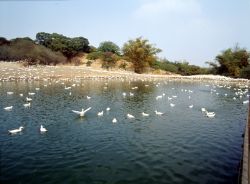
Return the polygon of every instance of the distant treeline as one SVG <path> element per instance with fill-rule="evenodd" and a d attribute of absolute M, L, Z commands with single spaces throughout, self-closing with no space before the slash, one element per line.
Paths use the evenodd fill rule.
<path fill-rule="evenodd" d="M 107 69 L 116 66 L 117 61 L 120 60 L 125 61 L 118 67 L 126 69 L 127 62 L 132 62 L 135 73 L 143 73 L 150 68 L 156 70 L 162 70 L 183 75 L 210 74 L 216 74 L 234 77 L 239 77 L 250 78 L 250 60 L 249 62 L 250 55 L 248 50 L 237 47 L 233 49 L 230 48 L 224 51 L 215 57 L 215 62 L 206 62 L 211 66 L 207 68 L 191 65 L 186 61 L 178 61 L 172 62 L 165 59 L 160 59 L 155 55 L 162 51 L 157 48 L 146 39 L 140 37 L 133 40 L 130 40 L 125 43 L 122 48 L 110 41 L 105 41 L 100 43 L 99 47 L 90 46 L 88 39 L 81 37 L 70 38 L 60 34 L 40 32 L 36 34 L 36 39 L 34 40 L 27 37 L 23 38 L 16 38 L 8 41 L 6 38 L 0 37 L 0 60 L 5 61 L 17 61 L 24 60 L 28 65 L 41 64 L 48 65 L 65 64 L 74 61 L 75 56 L 81 55 L 82 53 L 87 54 L 88 63 L 86 64 L 90 65 L 98 59 L 102 61 L 102 66 Z"/>

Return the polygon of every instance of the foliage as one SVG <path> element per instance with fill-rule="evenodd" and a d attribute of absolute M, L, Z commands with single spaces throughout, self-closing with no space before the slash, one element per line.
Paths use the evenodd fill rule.
<path fill-rule="evenodd" d="M 149 41 L 140 37 L 134 40 L 130 40 L 126 43 L 124 44 L 123 49 L 122 48 L 125 58 L 129 61 L 133 63 L 134 65 L 134 69 L 136 73 L 143 73 L 144 70 L 146 66 L 151 66 L 156 59 L 156 54 L 160 52 L 161 50 L 157 48 L 155 48 L 152 44 L 148 43 Z"/>
<path fill-rule="evenodd" d="M 89 66 L 87 67 L 91 66 L 92 62 L 91 60 L 88 60 L 86 64 L 86 66 Z"/>
<path fill-rule="evenodd" d="M 103 55 L 102 59 L 103 59 L 102 67 L 107 69 L 111 68 L 115 66 L 116 62 L 118 59 L 117 55 L 111 52 L 104 52 Z"/>
<path fill-rule="evenodd" d="M 242 69 L 241 72 L 240 77 L 250 79 L 250 65 L 248 65 L 248 66 Z"/>
<path fill-rule="evenodd" d="M 11 42 L 9 41 L 5 38 L 4 37 L 0 37 L 0 45 L 9 44 Z"/>
<path fill-rule="evenodd" d="M 89 52 L 90 48 L 88 45 L 89 45 L 89 41 L 85 38 L 84 37 L 80 37 L 70 38 L 60 34 L 54 33 L 51 34 L 43 32 L 39 32 L 38 34 L 37 32 L 36 39 L 37 43 L 42 45 L 54 51 L 58 51 L 62 53 L 67 57 L 70 58 L 76 55 L 77 53 L 82 52 Z"/>
<path fill-rule="evenodd" d="M 191 65 L 187 62 L 186 61 L 178 62 L 171 62 L 165 59 L 159 61 L 157 61 L 153 63 L 152 67 L 155 69 L 159 69 L 164 70 L 170 72 L 177 73 L 183 75 L 190 75 L 205 74 L 209 73 L 208 69 L 199 67 L 200 66 Z"/>
<path fill-rule="evenodd" d="M 127 65 L 127 63 L 126 62 L 122 62 L 119 66 L 119 68 L 124 69 L 126 69 Z"/>
<path fill-rule="evenodd" d="M 172 63 L 166 60 L 161 60 L 163 61 L 155 61 L 152 66 L 154 69 L 159 69 L 175 73 L 179 72 L 178 71 L 178 67 L 174 64 L 176 63 Z"/>
<path fill-rule="evenodd" d="M 110 41 L 103 41 L 105 42 L 101 42 L 98 48 L 99 51 L 104 52 L 111 52 L 115 54 L 120 55 L 120 50 L 119 46 L 118 46 L 114 43 Z"/>
<path fill-rule="evenodd" d="M 103 53 L 98 51 L 94 51 L 96 52 L 92 52 L 87 55 L 87 59 L 92 60 L 101 59 L 103 55 Z"/>
<path fill-rule="evenodd" d="M 217 74 L 229 76 L 234 77 L 241 77 L 242 74 L 244 76 L 245 71 L 249 70 L 244 68 L 249 67 L 250 57 L 250 53 L 245 49 L 240 48 L 237 46 L 236 45 L 234 49 L 230 48 L 224 51 L 220 54 L 216 56 L 216 62 L 211 62 L 207 63 L 212 67 L 213 72 Z"/>
<path fill-rule="evenodd" d="M 18 38 L 7 42 L 9 43 L 7 44 L 0 45 L 0 60 L 11 61 L 16 61 L 25 60 L 30 64 L 52 64 L 52 65 L 60 63 L 64 63 L 66 62 L 66 58 L 60 53 L 54 52 L 47 48 L 43 46 L 35 44 L 33 41 L 26 38 L 22 39 L 23 38 Z"/>

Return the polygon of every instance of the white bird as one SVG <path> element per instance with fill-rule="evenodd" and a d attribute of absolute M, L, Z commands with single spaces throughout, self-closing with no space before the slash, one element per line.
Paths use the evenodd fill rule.
<path fill-rule="evenodd" d="M 112 123 L 117 123 L 117 119 L 115 118 L 113 118 Z"/>
<path fill-rule="evenodd" d="M 26 101 L 28 102 L 32 101 L 32 98 L 26 97 Z"/>
<path fill-rule="evenodd" d="M 96 114 L 99 116 L 103 116 L 103 111 L 99 112 Z"/>
<path fill-rule="evenodd" d="M 201 108 L 202 113 L 203 112 L 206 112 L 206 109 L 205 108 Z"/>
<path fill-rule="evenodd" d="M 15 92 L 7 92 L 7 95 L 11 95 Z"/>
<path fill-rule="evenodd" d="M 47 132 L 47 129 L 42 126 L 44 125 L 41 125 L 40 128 L 40 132 Z"/>
<path fill-rule="evenodd" d="M 190 107 L 188 108 L 193 108 L 193 104 L 188 106 Z"/>
<path fill-rule="evenodd" d="M 107 106 L 106 111 L 110 111 L 110 107 L 108 107 Z"/>
<path fill-rule="evenodd" d="M 162 95 L 160 95 L 156 97 L 156 100 L 161 99 L 162 99 Z"/>
<path fill-rule="evenodd" d="M 24 97 L 23 96 L 22 92 L 20 95 L 19 93 L 20 97 Z"/>
<path fill-rule="evenodd" d="M 176 98 L 178 97 L 174 95 L 171 97 Z"/>
<path fill-rule="evenodd" d="M 243 100 L 243 104 L 248 104 L 249 102 L 249 100 L 245 100 L 244 102 Z"/>
<path fill-rule="evenodd" d="M 172 103 L 171 104 L 170 102 L 170 106 L 173 107 L 176 105 Z"/>
<path fill-rule="evenodd" d="M 170 97 L 168 97 L 168 100 L 172 100 L 172 98 Z"/>
<path fill-rule="evenodd" d="M 91 99 L 91 97 L 89 96 L 87 96 L 87 99 Z"/>
<path fill-rule="evenodd" d="M 25 107 L 30 107 L 31 103 L 27 103 L 22 105 Z"/>
<path fill-rule="evenodd" d="M 13 106 L 8 106 L 10 107 L 5 107 L 4 110 L 9 111 L 13 109 Z"/>
<path fill-rule="evenodd" d="M 142 112 L 142 116 L 149 116 L 149 114 Z"/>
<path fill-rule="evenodd" d="M 29 91 L 28 95 L 32 96 L 36 94 L 34 92 L 30 92 Z"/>
<path fill-rule="evenodd" d="M 155 114 L 158 115 L 163 115 L 165 113 L 160 112 L 156 110 L 155 109 Z"/>
<path fill-rule="evenodd" d="M 21 132 L 24 127 L 20 126 L 18 129 L 8 130 L 8 132 L 12 134 L 16 133 Z"/>
<path fill-rule="evenodd" d="M 206 116 L 210 118 L 212 118 L 216 115 L 215 114 L 214 112 L 210 112 L 206 111 Z"/>
<path fill-rule="evenodd" d="M 83 117 L 87 111 L 88 111 L 92 108 L 90 107 L 85 110 L 83 108 L 82 111 L 78 111 L 72 110 L 72 112 L 73 112 L 80 115 L 80 117 Z"/>
<path fill-rule="evenodd" d="M 127 114 L 127 117 L 131 119 L 136 117 L 132 116 L 134 115 L 129 114 Z"/>
<path fill-rule="evenodd" d="M 72 88 L 70 87 L 66 87 L 65 85 L 65 90 L 68 90 Z"/>
<path fill-rule="evenodd" d="M 39 88 L 35 88 L 36 91 L 39 91 L 41 89 Z"/>
<path fill-rule="evenodd" d="M 122 94 L 124 98 L 126 95 L 126 93 L 124 92 Z"/>

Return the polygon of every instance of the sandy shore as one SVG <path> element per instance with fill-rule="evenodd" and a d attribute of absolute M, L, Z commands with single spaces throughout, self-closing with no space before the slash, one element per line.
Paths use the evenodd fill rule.
<path fill-rule="evenodd" d="M 147 80 L 156 80 L 162 79 L 160 80 L 168 79 L 177 80 L 200 81 L 208 80 L 209 81 L 214 81 L 237 82 L 242 82 L 248 84 L 250 81 L 245 79 L 234 79 L 227 77 L 215 75 L 197 75 L 191 76 L 169 75 L 164 75 L 142 74 L 137 74 L 133 72 L 121 70 L 106 70 L 99 68 L 95 68 L 83 66 L 71 66 L 67 65 L 53 66 L 33 66 L 25 67 L 19 62 L 0 62 L 0 81 L 28 80 L 39 80 L 62 79 L 66 80 L 69 79 L 92 79 L 96 80 L 103 79 L 112 79 Z"/>

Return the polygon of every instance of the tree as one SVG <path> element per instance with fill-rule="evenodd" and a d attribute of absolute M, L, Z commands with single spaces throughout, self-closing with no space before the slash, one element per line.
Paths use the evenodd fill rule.
<path fill-rule="evenodd" d="M 241 72 L 244 68 L 249 66 L 250 53 L 245 49 L 240 48 L 236 45 L 234 49 L 230 48 L 222 52 L 221 54 L 217 55 L 215 59 L 217 61 L 214 63 L 212 62 L 208 63 L 212 68 L 215 72 L 216 74 L 220 74 L 235 77 L 240 77 L 242 72 Z"/>
<path fill-rule="evenodd" d="M 9 42 L 11 41 L 9 41 L 5 38 L 4 37 L 0 37 L 0 45 L 3 45 L 11 43 Z"/>
<path fill-rule="evenodd" d="M 89 52 L 90 48 L 89 46 L 89 42 L 86 38 L 82 37 L 80 37 L 70 38 L 60 34 L 54 33 L 51 34 L 43 32 L 39 32 L 41 33 L 37 33 L 36 38 L 37 43 L 49 48 L 54 51 L 58 51 L 62 53 L 67 57 L 70 58 L 74 56 L 79 52 Z"/>
<path fill-rule="evenodd" d="M 156 59 L 156 54 L 160 52 L 161 52 L 161 50 L 157 48 L 155 48 L 151 43 L 150 45 L 149 41 L 140 37 L 134 40 L 130 40 L 126 43 L 124 45 L 122 50 L 126 59 L 134 64 L 134 69 L 136 73 L 143 73 L 144 70 L 146 66 L 151 66 Z"/>
<path fill-rule="evenodd" d="M 99 51 L 104 52 L 111 52 L 115 54 L 120 55 L 120 50 L 119 46 L 118 46 L 114 43 L 110 41 L 105 41 L 101 43 L 100 44 L 98 48 Z"/>
<path fill-rule="evenodd" d="M 10 44 L 0 45 L 0 60 L 11 61 L 26 61 L 30 65 L 35 64 L 39 64 L 54 65 L 60 63 L 66 63 L 66 59 L 61 52 L 54 52 L 51 50 L 41 45 L 38 45 L 34 43 L 34 41 L 28 38 L 17 38 L 7 42 Z"/>

